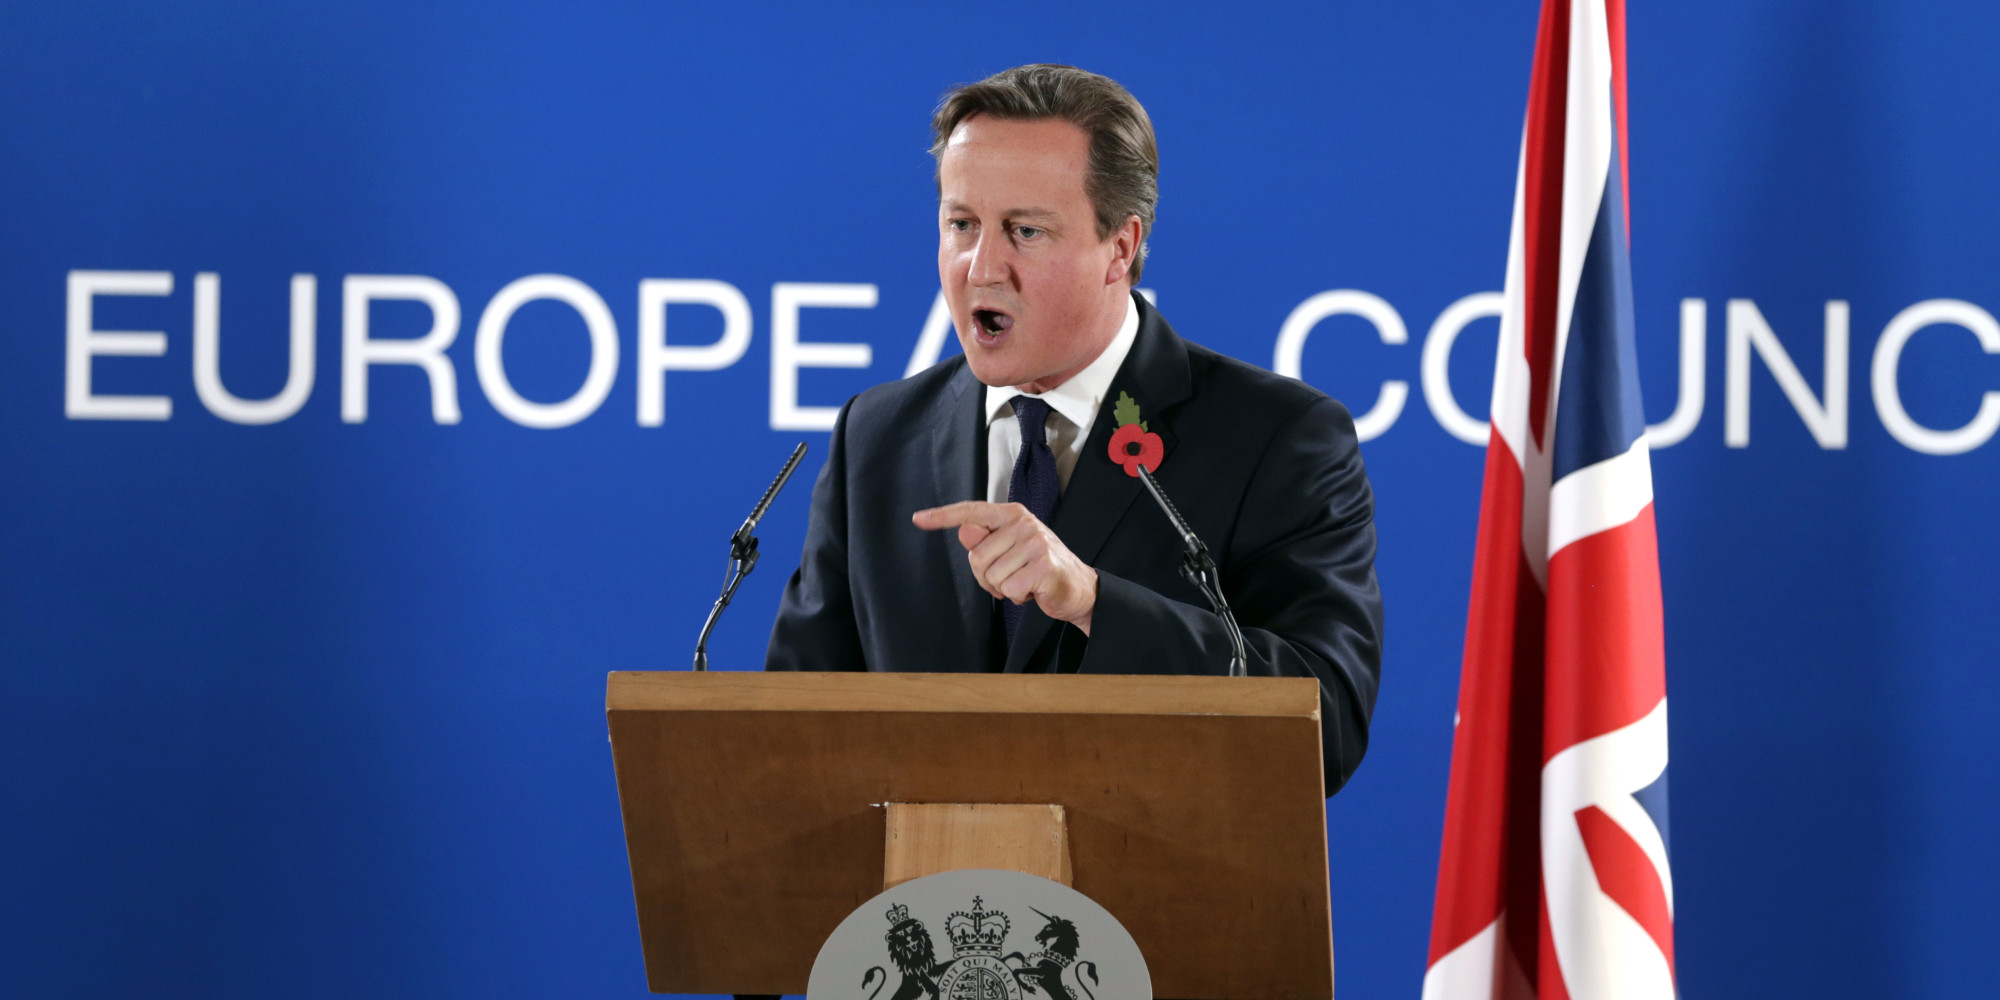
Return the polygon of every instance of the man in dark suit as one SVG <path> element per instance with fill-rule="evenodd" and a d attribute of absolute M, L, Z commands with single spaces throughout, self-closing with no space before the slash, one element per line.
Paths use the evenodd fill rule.
<path fill-rule="evenodd" d="M 1114 81 L 1067 67 L 1024 66 L 952 92 L 934 119 L 940 200 L 940 277 L 964 353 L 913 377 L 865 391 L 843 407 L 817 486 L 801 566 L 788 584 L 770 642 L 767 670 L 1226 673 L 1233 651 L 1223 623 L 1179 572 L 1182 545 L 1130 466 L 1143 460 L 1217 558 L 1227 598 L 1243 627 L 1250 674 L 1313 677 L 1320 683 L 1327 794 L 1344 784 L 1364 753 L 1379 673 L 1383 613 L 1373 563 L 1372 499 L 1349 412 L 1319 391 L 1184 341 L 1134 289 L 1157 194 L 1158 157 L 1149 120 L 1135 99 Z"/>

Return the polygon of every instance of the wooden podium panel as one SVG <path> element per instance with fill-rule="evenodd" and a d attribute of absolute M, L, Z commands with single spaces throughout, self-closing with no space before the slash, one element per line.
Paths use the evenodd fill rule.
<path fill-rule="evenodd" d="M 1331 997 L 1333 972 L 1317 684 L 1312 679 L 1084 675 L 623 672 L 609 675 L 607 710 L 650 990 L 689 993 L 802 993 L 821 942 L 857 906 L 883 890 L 886 803 L 1005 803 L 1059 805 L 1065 811 L 1074 888 L 1097 900 L 1126 926 L 1147 958 L 1156 996 L 1254 1000 Z"/>
<path fill-rule="evenodd" d="M 1017 871 L 1073 886 L 1065 811 L 1059 804 L 1030 804 L 888 803 L 886 809 L 884 889 L 935 873 L 965 869 L 999 869 Z"/>

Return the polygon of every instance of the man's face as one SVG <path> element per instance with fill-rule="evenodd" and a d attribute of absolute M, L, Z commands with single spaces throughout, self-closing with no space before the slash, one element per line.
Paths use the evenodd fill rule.
<path fill-rule="evenodd" d="M 1083 188 L 1090 142 L 1084 130 L 1064 121 L 1010 121 L 975 115 L 955 128 L 940 158 L 939 273 L 961 346 L 977 379 L 990 386 L 1017 386 L 1039 393 L 1060 384 L 1093 361 L 1114 337 L 1125 315 L 1129 264 L 1137 246 L 1137 222 L 1131 222 L 1104 241 L 1098 238 L 1093 207 Z"/>

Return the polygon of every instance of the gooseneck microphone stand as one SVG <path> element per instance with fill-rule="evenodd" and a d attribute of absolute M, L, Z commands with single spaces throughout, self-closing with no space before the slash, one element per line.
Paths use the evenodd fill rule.
<path fill-rule="evenodd" d="M 746 520 L 730 538 L 730 568 L 726 575 L 722 591 L 712 608 L 701 631 L 694 655 L 693 670 L 705 672 L 708 668 L 707 642 L 722 613 L 743 581 L 754 568 L 759 558 L 758 540 L 752 532 L 778 493 L 796 469 L 807 450 L 806 443 L 800 442 L 778 475 L 761 497 Z"/>
<path fill-rule="evenodd" d="M 1162 490 L 1149 469 L 1143 465 L 1137 465 L 1138 474 L 1182 541 L 1185 551 L 1180 573 L 1206 597 L 1224 624 L 1233 649 L 1229 675 L 1235 677 L 1247 676 L 1247 653 L 1241 629 L 1224 597 L 1218 567 L 1206 547 Z"/>

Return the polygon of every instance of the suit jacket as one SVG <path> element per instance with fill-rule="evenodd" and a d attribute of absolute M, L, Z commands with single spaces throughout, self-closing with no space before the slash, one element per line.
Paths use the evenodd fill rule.
<path fill-rule="evenodd" d="M 1340 403 L 1310 387 L 1185 341 L 1141 298 L 1138 336 L 1111 386 L 1049 525 L 1070 549 L 1100 572 L 1090 636 L 1028 605 L 1010 650 L 995 602 L 975 581 L 955 531 L 922 531 L 909 518 L 918 509 L 985 497 L 987 444 L 982 387 L 960 355 L 915 376 L 869 389 L 843 407 L 815 488 L 801 565 L 786 587 L 767 653 L 768 670 L 973 671 L 1226 674 L 1232 650 L 1222 622 L 1179 572 L 1182 545 L 1140 482 L 1108 457 L 1115 399 L 1128 392 L 1165 446 L 1156 477 L 1219 563 L 1224 591 L 1244 631 L 1250 675 L 1313 677 L 1319 684 L 1328 795 L 1350 777 L 1364 752 L 1379 676 L 1383 610 L 1373 566 L 1372 500 L 1350 415 Z"/>

